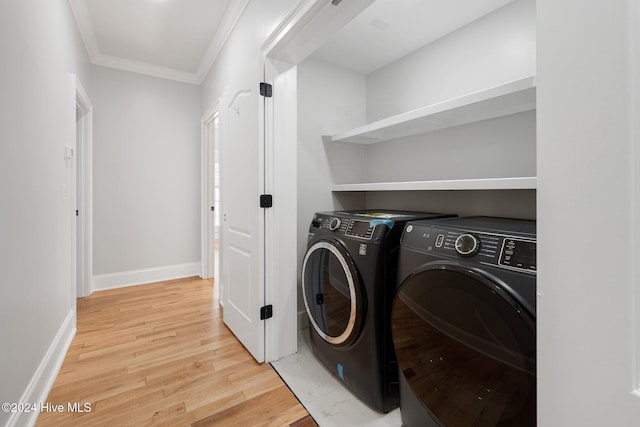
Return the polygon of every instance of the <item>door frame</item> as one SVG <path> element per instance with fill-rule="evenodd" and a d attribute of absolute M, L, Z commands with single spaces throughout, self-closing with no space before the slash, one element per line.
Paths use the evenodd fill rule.
<path fill-rule="evenodd" d="M 325 0 L 305 0 L 294 7 L 266 39 L 261 48 L 264 57 L 266 82 L 273 84 L 273 98 L 267 98 L 265 105 L 264 139 L 265 147 L 265 192 L 273 195 L 273 207 L 265 210 L 265 296 L 265 303 L 273 305 L 273 317 L 265 321 L 265 362 L 274 361 L 297 351 L 298 310 L 298 280 L 299 276 L 297 222 L 298 203 L 297 184 L 297 65 L 301 62 L 339 29 L 370 5 L 375 0 L 353 0 L 342 2 L 337 7 Z"/>
<path fill-rule="evenodd" d="M 213 191 L 215 186 L 214 182 L 215 152 L 215 141 L 213 146 L 209 143 L 210 139 L 209 125 L 215 120 L 219 118 L 219 111 L 220 101 L 217 102 L 208 109 L 202 117 L 201 122 L 201 231 L 201 278 L 206 279 L 214 276 L 215 267 L 214 252 L 207 243 L 212 241 L 215 237 L 215 226 L 210 219 L 210 207 L 214 205 Z M 218 238 L 220 246 L 222 243 L 222 232 Z M 221 285 L 221 278 L 217 277 L 214 279 Z M 219 263 L 221 263 L 222 252 L 219 252 L 220 256 Z M 220 295 L 220 302 L 222 302 L 222 295 Z"/>
<path fill-rule="evenodd" d="M 299 267 L 297 263 L 298 255 L 297 244 L 297 67 L 284 67 L 265 56 L 265 80 L 273 86 L 273 97 L 265 98 L 264 127 L 265 159 L 265 193 L 273 195 L 273 207 L 265 209 L 265 304 L 273 305 L 273 317 L 265 321 L 265 360 L 269 362 L 297 352 L 297 300 L 298 296 L 297 275 Z"/>
<path fill-rule="evenodd" d="M 256 296 L 261 304 L 273 305 L 273 317 L 264 320 L 264 361 L 271 362 L 296 352 L 297 346 L 298 259 L 297 232 L 297 64 L 310 54 L 335 32 L 363 10 L 375 0 L 352 0 L 335 7 L 325 0 L 308 0 L 298 3 L 267 38 L 262 47 L 265 81 L 273 86 L 273 97 L 265 99 L 264 105 L 260 106 L 260 141 L 264 149 L 262 162 L 264 177 L 263 186 L 265 194 L 273 194 L 273 207 L 265 210 L 260 232 L 263 240 L 259 268 L 264 281 L 264 294 Z M 208 153 L 202 152 L 201 173 L 203 212 L 208 208 L 204 204 L 207 185 Z M 205 140 L 204 121 L 210 118 L 222 105 L 219 99 L 217 106 L 210 108 L 203 117 L 202 146 Z M 201 256 L 204 276 L 210 273 L 205 270 L 210 250 L 202 244 Z M 207 222 L 202 218 L 202 240 L 206 239 L 210 232 Z M 219 284 L 223 285 L 225 264 L 221 259 Z M 224 130 L 221 126 L 221 157 L 224 144 Z M 224 183 L 221 177 L 221 192 L 224 192 Z M 225 256 L 223 248 L 219 255 Z"/>
<path fill-rule="evenodd" d="M 92 281 L 93 273 L 93 204 L 92 179 L 93 173 L 92 169 L 93 135 L 93 105 L 84 87 L 78 77 L 74 74 L 74 131 L 75 139 L 74 152 L 80 154 L 80 158 L 73 154 L 71 182 L 71 191 L 73 203 L 71 203 L 72 231 L 72 280 L 73 286 L 76 290 L 76 297 L 84 297 L 90 295 L 93 291 Z M 78 236 L 82 246 L 78 249 Z M 77 118 L 76 110 L 80 112 L 81 117 Z M 78 250 L 81 257 L 80 263 L 78 263 Z M 74 215 L 76 210 L 80 212 L 79 216 Z M 81 282 L 77 281 L 79 271 Z M 76 176 L 79 168 L 81 176 Z M 79 180 L 81 188 L 77 188 Z M 78 200 L 77 194 L 80 194 L 80 200 Z M 77 167 L 79 161 L 80 168 Z"/>

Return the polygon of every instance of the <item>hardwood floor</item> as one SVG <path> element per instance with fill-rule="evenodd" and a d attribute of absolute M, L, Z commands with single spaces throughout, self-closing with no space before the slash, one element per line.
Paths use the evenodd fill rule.
<path fill-rule="evenodd" d="M 144 425 L 191 426 L 262 426 L 317 425 L 269 364 L 257 364 L 223 323 L 221 309 L 211 281 L 194 278 L 184 279 L 98 292 L 78 300 L 77 332 L 47 400 L 53 409 L 57 405 L 63 405 L 63 412 L 41 412 L 37 426 L 139 426 Z M 68 404 L 77 405 L 88 412 L 68 411 Z"/>

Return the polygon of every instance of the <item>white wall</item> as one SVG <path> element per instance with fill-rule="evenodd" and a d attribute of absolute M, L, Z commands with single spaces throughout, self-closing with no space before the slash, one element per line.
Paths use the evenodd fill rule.
<path fill-rule="evenodd" d="M 538 305 L 537 309 L 538 357 L 538 422 L 540 426 L 636 426 L 640 417 L 640 399 L 630 393 L 636 386 L 638 356 L 635 350 L 638 340 L 637 316 L 640 307 L 634 303 L 640 284 L 632 272 L 638 264 L 638 234 L 634 232 L 633 200 L 638 201 L 638 189 L 633 187 L 634 173 L 638 174 L 637 150 L 638 142 L 638 113 L 632 102 L 638 100 L 638 2 L 599 0 L 587 2 L 576 0 L 538 0 L 538 155 Z M 635 12 L 626 8 L 635 5 Z"/>
<path fill-rule="evenodd" d="M 217 58 L 202 83 L 202 114 L 218 103 L 227 84 L 237 72 L 238 68 L 249 62 L 248 58 L 254 59 L 262 56 L 261 48 L 266 39 L 287 14 L 298 2 L 297 0 L 281 0 L 255 1 L 250 2 Z"/>
<path fill-rule="evenodd" d="M 140 270 L 164 268 L 168 266 L 191 266 L 193 274 L 200 274 L 200 90 L 198 86 L 97 66 L 93 66 L 92 100 L 94 107 L 94 197 L 94 271 L 96 288 L 113 285 L 105 276 L 117 274 L 122 278 L 126 274 Z M 116 286 L 137 281 L 132 275 Z M 182 268 L 173 275 L 185 275 Z"/>
<path fill-rule="evenodd" d="M 536 19 L 535 0 L 517 0 L 367 76 L 367 118 L 369 122 L 455 97 L 534 75 L 536 70 Z M 536 176 L 536 112 L 528 112 L 368 146 L 365 182 Z M 536 196 L 534 191 L 527 190 L 512 191 L 446 192 L 382 192 L 366 193 L 367 208 L 389 208 L 456 213 L 460 215 L 487 215 L 535 219 Z"/>
<path fill-rule="evenodd" d="M 66 0 L 23 0 L 0 2 L 0 143 L 0 176 L 4 184 L 0 190 L 0 332 L 3 340 L 0 349 L 0 402 L 12 402 L 44 400 L 57 368 L 75 328 L 75 290 L 72 285 L 71 266 L 71 198 L 63 199 L 63 185 L 70 186 L 70 164 L 63 159 L 65 145 L 75 146 L 75 105 L 74 84 L 70 73 L 77 73 L 85 88 L 90 84 L 88 60 L 77 32 L 74 19 Z M 5 425 L 12 414 L 0 412 L 0 425 Z M 20 418 L 22 423 L 27 423 L 28 414 Z"/>
<path fill-rule="evenodd" d="M 463 179 L 532 176 L 536 174 L 535 159 L 536 155 L 535 110 L 504 117 L 446 129 L 425 134 L 402 138 L 388 142 L 371 145 L 368 151 L 367 173 L 366 182 L 437 180 L 438 179 Z"/>
<path fill-rule="evenodd" d="M 315 59 L 308 59 L 298 66 L 298 210 L 297 234 L 298 238 L 298 258 L 297 267 L 299 271 L 307 244 L 308 229 L 314 213 L 320 211 L 329 211 L 344 208 L 361 208 L 364 204 L 364 195 L 350 197 L 346 205 L 332 197 L 331 186 L 334 182 L 351 181 L 365 173 L 366 153 L 362 146 L 350 144 L 337 144 L 322 138 L 366 123 L 366 81 L 364 76 Z M 298 312 L 305 312 L 302 296 L 298 291 Z"/>
<path fill-rule="evenodd" d="M 370 74 L 367 79 L 367 118 L 369 122 L 458 96 L 534 75 L 536 64 L 535 56 L 536 42 L 535 0 L 517 0 L 504 7 L 408 55 L 393 63 Z"/>

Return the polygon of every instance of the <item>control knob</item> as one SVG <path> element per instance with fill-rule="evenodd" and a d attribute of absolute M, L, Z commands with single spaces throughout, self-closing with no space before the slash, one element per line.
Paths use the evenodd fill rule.
<path fill-rule="evenodd" d="M 479 242 L 477 238 L 471 234 L 462 234 L 456 238 L 454 246 L 457 253 L 464 256 L 470 256 L 476 253 L 479 249 Z"/>
<path fill-rule="evenodd" d="M 335 231 L 336 230 L 340 227 L 341 223 L 341 220 L 338 218 L 334 218 L 336 217 L 332 218 L 331 219 L 329 223 L 329 228 L 331 231 Z"/>

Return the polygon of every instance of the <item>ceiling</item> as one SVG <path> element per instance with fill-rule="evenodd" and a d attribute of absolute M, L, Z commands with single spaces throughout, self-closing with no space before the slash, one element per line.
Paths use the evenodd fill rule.
<path fill-rule="evenodd" d="M 249 0 L 69 0 L 85 45 L 92 63 L 105 66 L 196 84 L 201 83 Z"/>
<path fill-rule="evenodd" d="M 95 64 L 196 84 L 200 84 L 206 75 L 229 35 L 250 0 L 69 0 L 90 59 Z M 373 4 L 337 33 L 323 46 L 314 53 L 313 57 L 365 74 L 372 72 L 461 27 L 509 3 L 514 0 L 375 0 Z"/>
<path fill-rule="evenodd" d="M 373 4 L 338 32 L 326 43 L 311 56 L 313 57 L 366 75 L 474 21 L 510 3 L 515 0 L 376 0 Z"/>

